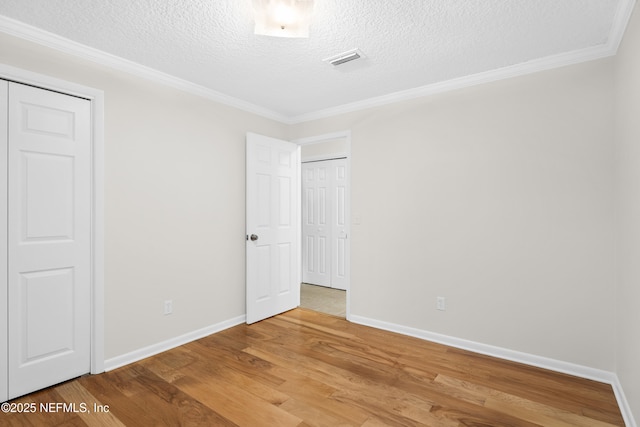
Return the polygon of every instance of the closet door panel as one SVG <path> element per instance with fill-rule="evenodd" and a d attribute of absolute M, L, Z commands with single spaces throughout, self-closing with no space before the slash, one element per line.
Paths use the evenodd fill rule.
<path fill-rule="evenodd" d="M 91 170 L 90 101 L 24 85 L 11 83 L 9 87 L 8 120 L 8 256 L 8 395 L 13 398 L 89 372 L 90 368 L 90 308 Z"/>
<path fill-rule="evenodd" d="M 331 214 L 331 203 L 330 172 L 324 162 L 302 163 L 302 192 L 303 196 L 302 209 L 302 222 L 303 244 L 302 253 L 303 267 L 302 278 L 303 282 L 327 287 L 331 286 L 330 255 L 331 244 L 330 240 L 331 226 L 329 222 Z"/>
<path fill-rule="evenodd" d="M 0 401 L 5 402 L 8 398 L 8 389 L 7 340 L 7 310 L 8 306 L 7 295 L 7 209 L 7 137 L 8 121 L 7 117 L 8 113 L 8 82 L 4 80 L 0 80 L 0 243 L 0 277 L 0 385 Z"/>

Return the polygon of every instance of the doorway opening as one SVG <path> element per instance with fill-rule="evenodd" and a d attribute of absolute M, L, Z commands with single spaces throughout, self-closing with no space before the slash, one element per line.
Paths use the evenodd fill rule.
<path fill-rule="evenodd" d="M 300 307 L 349 319 L 350 236 L 350 133 L 346 131 L 293 141 L 301 146 L 301 215 L 301 272 Z"/>
<path fill-rule="evenodd" d="M 334 289 L 317 285 L 302 283 L 300 297 L 300 307 L 344 318 L 346 318 L 346 291 L 338 289 Z"/>

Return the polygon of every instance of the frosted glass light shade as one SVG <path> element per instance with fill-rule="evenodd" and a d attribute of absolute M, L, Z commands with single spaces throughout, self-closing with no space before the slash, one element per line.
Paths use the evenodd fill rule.
<path fill-rule="evenodd" d="M 255 24 L 255 34 L 268 36 L 302 38 L 309 36 L 309 28 L 313 11 L 313 0 L 253 0 L 253 4 Z"/>

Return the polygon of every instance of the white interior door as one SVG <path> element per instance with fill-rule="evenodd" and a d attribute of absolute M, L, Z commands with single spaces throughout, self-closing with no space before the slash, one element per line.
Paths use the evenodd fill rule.
<path fill-rule="evenodd" d="M 331 204 L 332 191 L 330 181 L 331 174 L 326 161 L 302 163 L 302 246 L 302 281 L 306 283 L 328 287 L 331 286 Z"/>
<path fill-rule="evenodd" d="M 300 149 L 296 144 L 248 132 L 246 142 L 246 298 L 247 323 L 253 323 L 299 306 L 300 299 Z"/>
<path fill-rule="evenodd" d="M 6 171 L 7 163 L 8 114 L 8 91 L 9 83 L 4 80 L 0 80 L 0 402 L 8 401 L 8 393 L 7 334 L 8 327 L 7 320 L 7 256 L 7 192 L 7 175 Z"/>
<path fill-rule="evenodd" d="M 347 267 L 349 255 L 347 241 L 348 236 L 347 231 L 347 175 L 347 159 L 337 159 L 331 161 L 332 185 L 333 192 L 331 217 L 332 225 L 332 250 L 331 287 L 339 289 L 346 290 L 347 284 Z"/>
<path fill-rule="evenodd" d="M 302 209 L 303 227 L 303 246 L 302 250 L 303 282 L 345 290 L 347 285 L 347 268 L 348 258 L 346 210 L 347 194 L 347 162 L 345 158 L 310 162 L 302 164 L 302 173 L 303 179 L 302 188 L 303 200 Z"/>
<path fill-rule="evenodd" d="M 8 396 L 13 398 L 89 372 L 90 358 L 91 215 L 91 160 L 90 101 L 16 83 L 10 83 L 8 98 L 8 316 Z"/>

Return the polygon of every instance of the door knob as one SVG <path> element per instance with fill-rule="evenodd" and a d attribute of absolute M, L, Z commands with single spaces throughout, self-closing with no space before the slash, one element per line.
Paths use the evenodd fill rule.
<path fill-rule="evenodd" d="M 254 241 L 258 240 L 258 236 L 254 234 L 251 234 L 250 239 L 252 241 Z"/>

